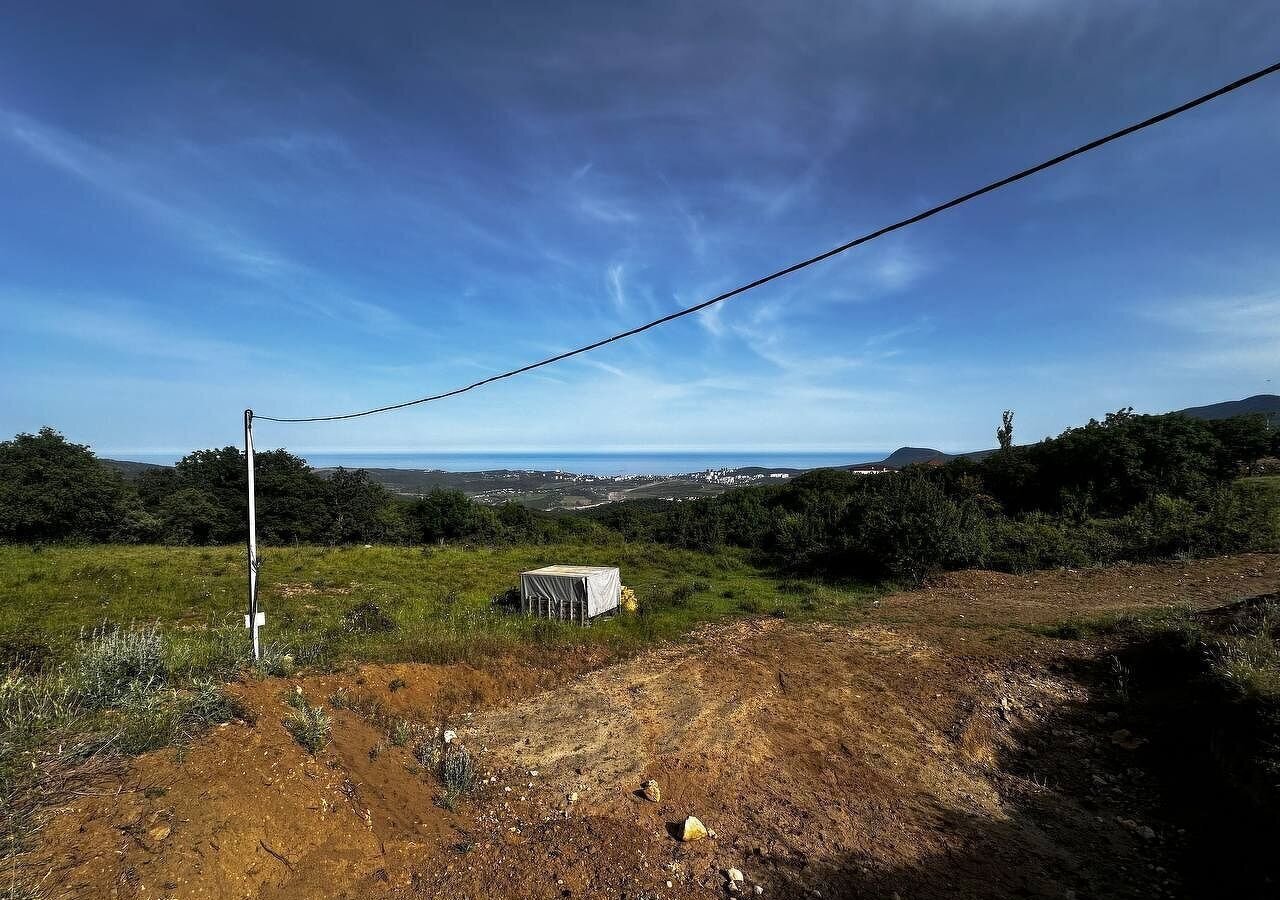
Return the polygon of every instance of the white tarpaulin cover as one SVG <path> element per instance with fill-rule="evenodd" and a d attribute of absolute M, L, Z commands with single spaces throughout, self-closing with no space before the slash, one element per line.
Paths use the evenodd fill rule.
<path fill-rule="evenodd" d="M 521 573 L 521 595 L 523 608 L 526 613 L 552 618 L 582 621 L 618 609 L 621 585 L 619 569 L 614 567 L 553 565 Z"/>

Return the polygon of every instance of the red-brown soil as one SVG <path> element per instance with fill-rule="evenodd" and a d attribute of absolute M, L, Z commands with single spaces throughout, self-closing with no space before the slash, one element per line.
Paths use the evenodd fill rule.
<path fill-rule="evenodd" d="M 1105 651 L 1098 641 L 1053 641 L 1028 626 L 1157 606 L 1208 607 L 1280 588 L 1280 557 L 1248 555 L 1176 564 L 1013 576 L 978 571 L 948 575 L 919 591 L 888 596 L 860 622 L 838 627 L 756 619 L 705 628 L 685 644 L 663 647 L 608 667 L 586 654 L 553 661 L 499 660 L 485 666 L 371 665 L 340 674 L 237 685 L 257 723 L 221 726 L 178 759 L 171 750 L 142 756 L 123 776 L 51 814 L 39 854 L 55 896 L 97 898 L 703 897 L 726 894 L 725 868 L 736 867 L 768 897 L 1147 897 L 1179 894 L 1172 861 L 1180 850 L 1178 829 L 1158 818 L 1154 785 L 1133 765 L 1132 748 L 1142 742 L 1116 713 L 1090 706 L 1099 687 L 1072 674 Z M 313 760 L 283 729 L 284 695 L 298 683 L 314 702 L 341 688 L 352 696 L 377 699 L 388 714 L 453 727 L 474 756 L 484 782 L 451 812 L 438 803 L 443 791 L 384 730 L 348 708 L 334 712 L 333 742 Z M 672 833 L 687 814 L 699 817 L 716 834 L 698 843 L 682 844 Z M 661 787 L 662 802 L 645 801 L 636 791 L 650 777 Z"/>

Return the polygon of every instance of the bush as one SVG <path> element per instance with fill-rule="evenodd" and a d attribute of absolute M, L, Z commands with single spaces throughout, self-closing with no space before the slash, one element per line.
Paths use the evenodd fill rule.
<path fill-rule="evenodd" d="M 397 627 L 394 619 L 384 611 L 376 601 L 371 600 L 362 602 L 349 610 L 343 615 L 343 624 L 347 630 L 358 633 L 385 633 L 393 630 Z"/>
<path fill-rule="evenodd" d="M 136 697 L 138 692 L 163 686 L 168 680 L 168 644 L 157 623 L 141 627 L 123 628 L 102 625 L 83 636 L 70 665 L 70 676 L 82 701 L 96 708 L 106 708 L 126 697 Z"/>
<path fill-rule="evenodd" d="M 1241 698 L 1274 703 L 1280 702 L 1280 603 L 1272 601 L 1253 611 L 1250 620 L 1232 634 L 1216 641 L 1210 650 L 1210 657 L 1217 673 Z"/>
<path fill-rule="evenodd" d="M 1119 544 L 1110 534 L 1090 524 L 1075 525 L 1040 514 L 1032 514 L 1016 521 L 997 517 L 989 526 L 989 549 L 983 564 L 997 570 L 1019 573 L 1040 569 L 1066 567 L 1084 567 L 1114 560 L 1119 555 Z"/>
<path fill-rule="evenodd" d="M 674 588 L 670 595 L 670 602 L 672 606 L 679 608 L 683 608 L 687 607 L 694 594 L 694 589 L 692 585 L 686 584 L 682 584 Z"/>
<path fill-rule="evenodd" d="M 0 752 L 29 737 L 61 728 L 85 716 L 78 695 L 70 683 L 61 678 L 36 675 L 17 671 L 0 676 Z"/>
<path fill-rule="evenodd" d="M 193 736 L 195 732 L 213 724 L 220 724 L 236 719 L 244 719 L 247 715 L 247 710 L 240 700 L 228 692 L 212 678 L 195 678 L 187 688 L 186 701 L 186 710 L 183 723 L 186 736 Z"/>
<path fill-rule="evenodd" d="M 851 503 L 842 523 L 847 549 L 844 560 L 862 572 L 915 581 L 934 571 L 969 567 L 979 562 L 985 554 L 987 540 L 981 515 L 968 504 L 951 500 L 937 484 L 913 474 L 889 477 L 878 490 L 866 492 Z"/>
<path fill-rule="evenodd" d="M 413 728 L 410 722 L 402 720 L 398 720 L 391 726 L 388 736 L 390 743 L 394 746 L 403 747 L 408 745 L 413 735 Z"/>
<path fill-rule="evenodd" d="M 128 754 L 142 753 L 168 745 L 182 733 L 183 704 L 177 692 L 169 689 L 149 690 L 135 683 L 131 692 L 118 698 L 116 709 L 118 714 L 119 730 L 112 738 L 117 749 Z"/>
<path fill-rule="evenodd" d="M 440 775 L 445 788 L 445 793 L 440 804 L 450 810 L 454 809 L 458 798 L 463 794 L 474 789 L 475 779 L 474 766 L 469 752 L 463 747 L 451 747 L 446 751 Z"/>
<path fill-rule="evenodd" d="M 1229 552 L 1251 549 L 1273 550 L 1280 546 L 1280 501 L 1266 487 L 1243 483 L 1216 488 L 1191 499 L 1160 495 L 1140 504 L 1123 517 L 1103 524 L 1119 543 L 1125 556 L 1134 559 L 1145 559 Z"/>
<path fill-rule="evenodd" d="M 1206 529 L 1216 537 L 1216 549 L 1223 551 L 1247 550 L 1280 551 L 1280 480 L 1256 479 L 1245 479 L 1212 493 L 1206 518 Z"/>
<path fill-rule="evenodd" d="M 331 737 L 332 721 L 322 707 L 310 705 L 302 694 L 298 692 L 292 710 L 283 721 L 283 725 L 293 737 L 295 741 L 314 756 L 327 745 Z"/>
<path fill-rule="evenodd" d="M 491 605 L 507 612 L 515 611 L 520 609 L 522 601 L 520 588 L 517 586 L 512 586 L 494 595 L 491 599 Z"/>
<path fill-rule="evenodd" d="M 442 729 L 438 726 L 432 730 L 420 729 L 418 737 L 411 749 L 411 753 L 418 764 L 428 771 L 436 772 L 440 765 L 444 749 Z"/>

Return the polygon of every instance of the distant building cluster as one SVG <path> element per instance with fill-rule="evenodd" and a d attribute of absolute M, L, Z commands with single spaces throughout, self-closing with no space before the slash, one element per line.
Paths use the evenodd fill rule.
<path fill-rule="evenodd" d="M 719 470 L 710 470 L 700 473 L 693 473 L 688 476 L 691 480 L 728 486 L 752 484 L 771 479 L 785 479 L 790 477 L 790 473 L 780 472 L 758 473 L 742 473 L 737 470 L 729 469 L 721 469 Z"/>

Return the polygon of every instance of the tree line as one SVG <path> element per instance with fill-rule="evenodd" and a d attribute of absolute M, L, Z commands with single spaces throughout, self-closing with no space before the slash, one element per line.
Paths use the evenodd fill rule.
<path fill-rule="evenodd" d="M 247 475 L 244 453 L 234 446 L 190 452 L 170 468 L 149 468 L 130 478 L 101 463 L 87 446 L 75 444 L 47 426 L 35 434 L 22 434 L 0 444 L 0 540 L 11 542 L 71 541 L 210 545 L 241 542 L 247 538 Z M 572 538 L 604 530 L 590 521 L 546 515 L 516 504 L 491 507 L 476 503 L 459 491 L 436 490 L 414 500 L 396 497 L 362 470 L 337 469 L 322 474 L 283 449 L 255 453 L 256 508 L 259 540 L 267 544 L 438 543 L 442 541 L 501 542 L 544 542 Z"/>
<path fill-rule="evenodd" d="M 979 566 L 1015 571 L 1280 546 L 1280 492 L 1265 480 L 1240 480 L 1263 460 L 1280 456 L 1280 435 L 1261 415 L 1206 422 L 1177 414 L 1140 416 L 1123 409 L 1038 443 L 1014 446 L 1012 413 L 1006 413 L 997 435 L 1001 448 L 979 459 L 963 458 L 874 476 L 836 469 L 815 470 L 779 484 L 737 488 L 717 497 L 681 502 L 633 500 L 577 513 L 545 514 L 517 504 L 483 506 L 455 490 L 437 490 L 417 499 L 398 499 L 362 470 L 337 469 L 323 475 L 284 449 L 255 455 L 259 538 L 265 543 L 505 543 L 571 540 L 640 540 L 711 552 L 728 545 L 747 549 L 773 565 L 811 573 L 916 579 L 934 570 Z M 30 542 L 66 540 L 226 545 L 246 537 L 246 473 L 243 453 L 235 447 L 194 451 L 170 468 L 148 469 L 130 479 L 99 463 L 90 450 L 47 428 L 0 443 L 0 540 Z"/>
<path fill-rule="evenodd" d="M 1206 422 L 1181 415 L 1135 415 L 1127 408 L 1035 444 L 1013 446 L 1011 413 L 997 432 L 1002 448 L 979 459 L 961 457 L 940 465 L 918 464 L 894 473 L 873 475 L 830 469 L 808 472 L 784 484 L 746 487 L 716 497 L 677 504 L 643 500 L 600 507 L 585 513 L 627 537 L 708 551 L 727 545 L 752 549 L 779 565 L 809 572 L 916 579 L 932 571 L 979 566 L 1014 571 L 1253 549 L 1280 549 L 1280 485 L 1239 478 L 1280 453 L 1280 435 L 1261 415 Z"/>

